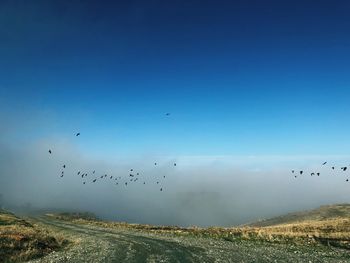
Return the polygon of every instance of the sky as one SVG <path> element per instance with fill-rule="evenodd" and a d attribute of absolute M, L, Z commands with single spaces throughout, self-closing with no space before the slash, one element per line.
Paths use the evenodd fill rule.
<path fill-rule="evenodd" d="M 31 203 L 38 206 L 90 209 L 107 218 L 114 218 L 123 210 L 122 220 L 162 224 L 228 225 L 331 202 L 347 202 L 350 196 L 342 178 L 329 177 L 315 181 L 291 182 L 290 169 L 312 169 L 326 159 L 337 165 L 348 165 L 350 96 L 350 34 L 349 1 L 115 1 L 38 1 L 0 0 L 0 191 L 11 204 Z M 129 167 L 139 167 L 150 178 L 161 177 L 162 172 L 171 175 L 162 198 L 150 188 L 118 192 L 113 188 L 89 188 L 82 191 L 80 183 L 71 177 L 65 181 L 57 177 L 63 162 L 77 170 L 96 165 L 105 173 L 127 174 Z M 164 211 L 162 216 L 144 210 L 145 206 Z M 86 197 L 90 193 L 95 197 L 94 202 Z M 159 162 L 158 172 L 151 164 Z M 54 155 L 48 156 L 47 150 L 52 148 Z M 179 163 L 175 169 L 171 162 Z M 285 193 L 285 198 L 275 198 Z"/>

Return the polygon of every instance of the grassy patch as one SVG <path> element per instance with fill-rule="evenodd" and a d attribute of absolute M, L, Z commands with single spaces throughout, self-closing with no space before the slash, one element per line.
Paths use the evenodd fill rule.
<path fill-rule="evenodd" d="M 34 224 L 32 224 L 10 213 L 4 211 L 0 211 L 0 262 L 13 262 L 24 261 L 45 255 L 55 250 L 57 250 L 68 244 L 68 241 L 62 237 L 55 235 L 55 236 L 45 229 Z"/>

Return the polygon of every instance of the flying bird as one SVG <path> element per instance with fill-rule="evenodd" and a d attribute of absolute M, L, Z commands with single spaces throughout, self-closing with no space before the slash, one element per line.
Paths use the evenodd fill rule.
<path fill-rule="evenodd" d="M 293 173 L 296 171 L 292 170 L 292 174 Z"/>
<path fill-rule="evenodd" d="M 332 169 L 334 170 L 335 168 L 333 165 Z"/>
<path fill-rule="evenodd" d="M 320 173 L 318 171 L 317 176 L 320 176 Z"/>
<path fill-rule="evenodd" d="M 163 191 L 162 187 L 161 189 L 160 187 L 160 191 Z"/>
<path fill-rule="evenodd" d="M 66 168 L 66 165 L 63 165 L 63 168 Z"/>
<path fill-rule="evenodd" d="M 87 182 L 83 182 L 84 186 L 86 183 Z"/>
<path fill-rule="evenodd" d="M 170 116 L 170 113 L 167 113 L 164 115 L 169 116 Z"/>
<path fill-rule="evenodd" d="M 77 175 L 80 175 L 80 171 L 78 171 Z"/>
<path fill-rule="evenodd" d="M 347 167 L 342 167 L 341 169 L 344 171 L 348 170 L 347 169 Z"/>
<path fill-rule="evenodd" d="M 326 165 L 328 163 L 326 162 L 325 162 L 321 165 Z"/>
<path fill-rule="evenodd" d="M 97 179 L 95 179 L 94 178 L 93 183 L 95 183 Z"/>
<path fill-rule="evenodd" d="M 315 173 L 311 173 L 311 176 L 315 175 Z"/>
<path fill-rule="evenodd" d="M 174 167 L 175 166 L 178 164 L 174 163 Z"/>
<path fill-rule="evenodd" d="M 157 165 L 157 163 L 154 163 L 154 165 Z"/>
<path fill-rule="evenodd" d="M 48 150 L 49 154 L 52 154 L 52 151 L 50 149 Z"/>
<path fill-rule="evenodd" d="M 303 173 L 303 171 L 300 171 L 300 175 L 304 174 Z"/>
<path fill-rule="evenodd" d="M 79 131 L 77 134 L 76 132 L 76 136 L 79 136 L 80 135 Z"/>

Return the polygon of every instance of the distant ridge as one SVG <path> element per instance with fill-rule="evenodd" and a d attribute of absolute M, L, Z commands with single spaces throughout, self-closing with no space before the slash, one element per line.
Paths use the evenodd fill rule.
<path fill-rule="evenodd" d="M 333 205 L 323 205 L 316 209 L 297 212 L 288 213 L 288 214 L 268 219 L 264 219 L 253 223 L 246 224 L 243 226 L 258 227 L 262 227 L 273 226 L 283 224 L 301 223 L 301 222 L 313 220 L 321 221 L 326 220 L 338 218 L 350 218 L 350 204 L 335 204 Z"/>

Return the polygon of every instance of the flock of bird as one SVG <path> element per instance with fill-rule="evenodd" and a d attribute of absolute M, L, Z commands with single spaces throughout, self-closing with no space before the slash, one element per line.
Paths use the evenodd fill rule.
<path fill-rule="evenodd" d="M 147 181 L 139 180 L 143 178 L 142 177 L 140 173 L 141 172 L 136 172 L 132 167 L 129 171 L 129 174 L 127 178 L 124 182 L 120 181 L 123 179 L 121 176 L 116 176 L 105 174 L 98 176 L 97 177 L 96 172 L 94 169 L 91 173 L 91 177 L 94 177 L 91 179 L 91 183 L 96 183 L 98 179 L 101 180 L 101 179 L 105 179 L 114 180 L 116 185 L 122 184 L 122 182 L 126 186 L 131 183 L 135 183 L 139 181 L 143 181 L 143 185 L 145 185 Z M 89 173 L 78 171 L 77 171 L 76 175 L 82 178 L 82 184 L 86 185 Z M 66 164 L 62 164 L 62 170 L 60 175 L 61 179 L 65 174 Z M 52 148 L 47 151 L 50 155 L 53 154 Z M 161 184 L 159 178 L 156 182 L 157 185 Z M 76 137 L 80 136 L 80 132 L 79 132 L 75 134 Z M 176 167 L 178 163 L 173 163 L 173 166 Z M 163 192 L 163 187 L 160 187 L 159 190 Z M 154 162 L 154 166 L 158 166 L 157 162 Z M 164 115 L 169 116 L 170 114 L 171 113 L 167 113 Z M 167 176 L 163 175 L 163 179 L 167 178 L 165 177 Z"/>
<path fill-rule="evenodd" d="M 293 170 L 291 171 L 295 178 L 297 178 L 299 174 L 300 176 L 306 173 L 304 170 L 296 171 L 297 170 Z M 314 175 L 320 176 L 321 174 L 321 172 L 317 171 L 311 171 L 310 174 L 312 176 L 316 176 Z M 346 166 L 342 166 L 344 167 L 340 167 L 340 168 L 340 170 L 344 172 L 348 170 L 348 167 Z M 334 170 L 339 169 L 339 168 L 338 168 L 334 166 L 330 166 L 331 169 Z M 322 162 L 322 166 L 326 166 L 328 162 L 327 161 L 323 163 Z M 349 182 L 349 180 L 347 177 L 346 182 Z"/>

